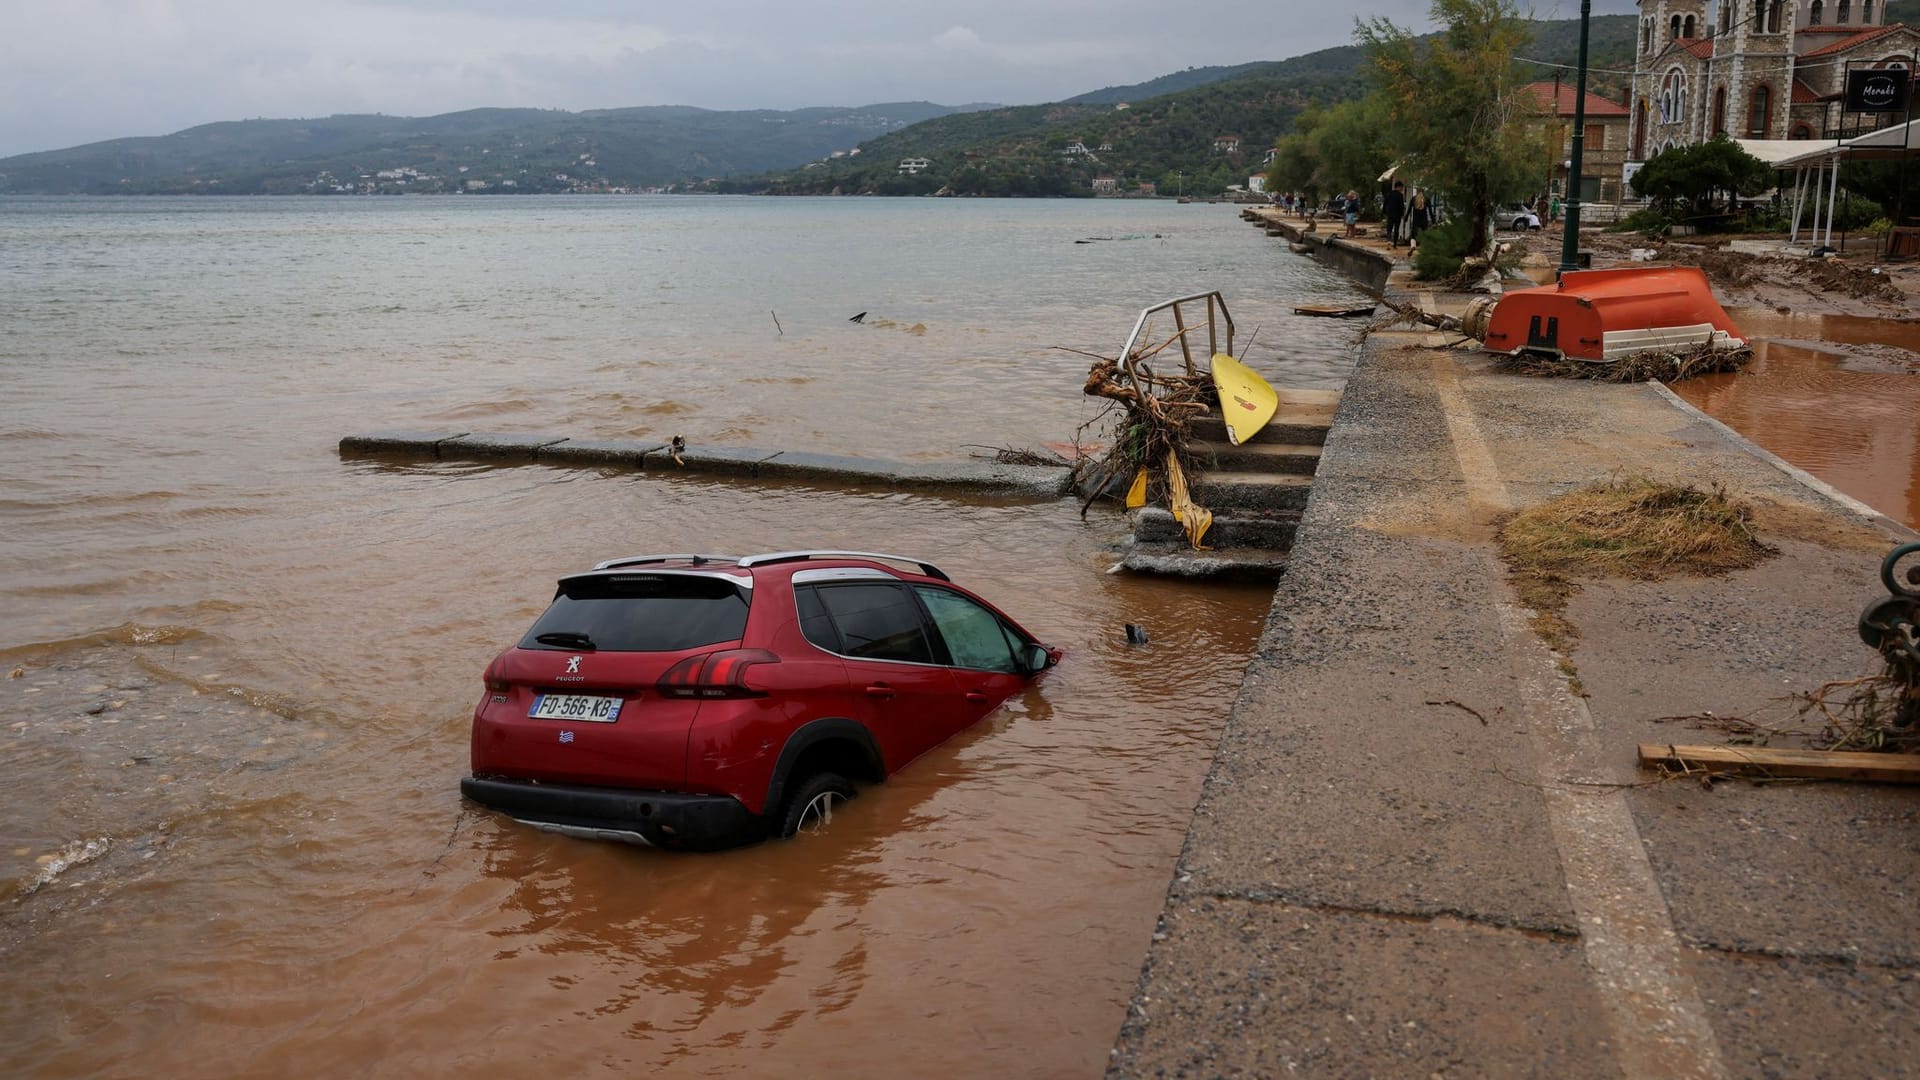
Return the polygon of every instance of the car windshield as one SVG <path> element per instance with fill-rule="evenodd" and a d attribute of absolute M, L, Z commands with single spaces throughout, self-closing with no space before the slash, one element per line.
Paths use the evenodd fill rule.
<path fill-rule="evenodd" d="M 744 630 L 750 601 L 733 582 L 713 576 L 680 574 L 618 574 L 584 576 L 563 581 L 557 598 L 518 644 L 525 649 L 574 651 L 583 648 L 607 651 L 644 652 L 673 652 L 739 639 Z"/>

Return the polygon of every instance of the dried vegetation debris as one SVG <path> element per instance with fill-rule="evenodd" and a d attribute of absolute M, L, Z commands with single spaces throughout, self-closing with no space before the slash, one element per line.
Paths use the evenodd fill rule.
<path fill-rule="evenodd" d="M 1708 343 L 1691 348 L 1649 351 L 1605 362 L 1523 353 L 1499 357 L 1495 363 L 1500 370 L 1527 376 L 1567 378 L 1617 383 L 1634 383 L 1650 381 L 1676 382 L 1702 375 L 1739 371 L 1751 361 L 1754 352 L 1749 348 L 1716 348 Z"/>
<path fill-rule="evenodd" d="M 1629 476 L 1586 486 L 1513 515 L 1499 527 L 1498 545 L 1521 603 L 1535 613 L 1531 624 L 1544 641 L 1561 656 L 1561 666 L 1578 691 L 1577 674 L 1568 655 L 1579 631 L 1564 615 L 1569 598 L 1580 590 L 1575 578 L 1622 577 L 1650 581 L 1677 574 L 1716 575 L 1755 565 L 1776 553 L 1753 531 L 1753 509 L 1734 500 L 1718 485 L 1708 490 L 1659 482 L 1644 476 Z"/>
<path fill-rule="evenodd" d="M 1826 259 L 1785 255 L 1754 254 L 1706 244 L 1651 241 L 1655 261 L 1698 266 L 1719 286 L 1728 289 L 1750 289 L 1762 286 L 1790 286 L 1823 297 L 1839 294 L 1855 299 L 1887 304 L 1906 304 L 1906 295 L 1890 274 L 1844 259 Z"/>

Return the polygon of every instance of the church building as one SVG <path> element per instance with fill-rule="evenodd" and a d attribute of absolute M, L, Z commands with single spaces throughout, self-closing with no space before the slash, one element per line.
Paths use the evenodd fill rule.
<path fill-rule="evenodd" d="M 1842 112 L 1848 69 L 1914 67 L 1920 32 L 1903 24 L 1884 25 L 1884 0 L 1641 0 L 1633 84 L 1630 158 L 1636 162 L 1669 147 L 1700 143 L 1721 132 L 1742 139 L 1831 139 L 1856 135 L 1907 119 L 1904 113 L 1859 114 Z"/>

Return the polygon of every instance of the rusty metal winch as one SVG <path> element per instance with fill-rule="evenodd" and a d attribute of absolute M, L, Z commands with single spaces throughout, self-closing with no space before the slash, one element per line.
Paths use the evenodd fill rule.
<path fill-rule="evenodd" d="M 1888 665 L 1887 675 L 1905 688 L 1903 699 L 1895 719 L 1896 726 L 1904 728 L 1920 722 L 1920 543 L 1910 543 L 1894 548 L 1881 563 L 1881 579 L 1891 596 L 1870 602 L 1860 617 L 1858 629 L 1863 642 L 1881 653 Z"/>

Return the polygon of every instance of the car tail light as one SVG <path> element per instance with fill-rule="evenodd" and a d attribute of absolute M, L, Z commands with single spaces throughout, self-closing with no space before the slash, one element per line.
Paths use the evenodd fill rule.
<path fill-rule="evenodd" d="M 508 682 L 498 676 L 497 671 L 501 660 L 505 654 L 503 653 L 488 664 L 483 677 L 487 690 L 492 693 L 506 693 L 510 687 Z"/>
<path fill-rule="evenodd" d="M 657 690 L 664 696 L 686 698 L 736 698 L 764 696 L 764 691 L 755 689 L 746 683 L 746 673 L 753 665 L 779 663 L 778 655 L 763 649 L 733 649 L 687 658 L 668 670 L 657 683 Z"/>

